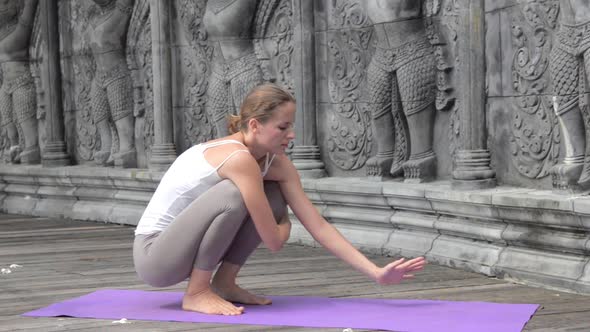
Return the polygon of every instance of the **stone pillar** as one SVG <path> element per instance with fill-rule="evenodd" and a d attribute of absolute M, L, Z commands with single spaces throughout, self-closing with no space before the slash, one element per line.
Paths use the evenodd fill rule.
<path fill-rule="evenodd" d="M 47 89 L 46 98 L 47 96 L 46 131 L 47 141 L 42 156 L 42 165 L 49 167 L 63 166 L 70 164 L 70 159 L 66 151 L 66 145 L 64 139 L 64 133 L 61 73 L 60 65 L 59 42 L 58 5 L 57 1 L 40 1 L 41 34 L 45 41 L 44 48 L 45 60 L 43 64 L 42 71 L 46 75 Z"/>
<path fill-rule="evenodd" d="M 149 168 L 156 170 L 164 170 L 168 168 L 176 158 L 176 151 L 173 139 L 173 114 L 171 70 L 171 61 L 170 22 L 171 18 L 170 1 L 164 0 L 150 0 L 150 10 L 152 45 L 153 89 L 154 105 L 154 142 L 152 149 L 151 157 L 149 161 Z"/>
<path fill-rule="evenodd" d="M 295 96 L 297 100 L 296 122 L 295 124 L 296 132 L 295 145 L 292 151 L 292 159 L 302 178 L 319 178 L 325 175 L 324 165 L 320 158 L 320 150 L 317 144 L 316 121 L 315 73 L 314 24 L 314 1 L 304 0 L 293 0 L 294 22 L 294 38 L 295 44 L 293 73 L 295 84 Z"/>
<path fill-rule="evenodd" d="M 458 95 L 458 100 L 460 104 L 460 113 L 461 129 L 458 148 L 455 154 L 453 177 L 453 187 L 472 189 L 492 187 L 496 185 L 495 176 L 495 171 L 490 168 L 490 153 L 487 147 L 486 113 L 485 68 L 485 23 L 484 0 L 462 0 L 460 17 L 461 21 L 458 34 L 460 40 L 458 73 L 461 84 Z"/>

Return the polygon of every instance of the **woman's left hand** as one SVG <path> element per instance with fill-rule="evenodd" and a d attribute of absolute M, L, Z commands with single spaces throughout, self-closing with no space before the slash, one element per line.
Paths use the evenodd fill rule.
<path fill-rule="evenodd" d="M 400 283 L 403 279 L 409 279 L 415 277 L 412 273 L 423 269 L 423 268 L 426 263 L 425 257 L 418 257 L 413 259 L 406 261 L 404 257 L 391 263 L 383 267 L 378 269 L 376 273 L 376 282 L 381 285 L 387 285 Z"/>

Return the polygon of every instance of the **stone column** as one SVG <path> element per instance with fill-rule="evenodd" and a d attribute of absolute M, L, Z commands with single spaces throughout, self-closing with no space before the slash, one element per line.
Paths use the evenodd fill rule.
<path fill-rule="evenodd" d="M 461 84 L 458 95 L 458 100 L 460 104 L 460 113 L 461 129 L 458 148 L 455 154 L 453 177 L 453 187 L 472 189 L 492 187 L 496 185 L 495 176 L 495 171 L 490 168 L 490 153 L 487 147 L 486 113 L 485 68 L 485 23 L 484 0 L 462 0 L 460 8 L 461 21 L 458 34 L 460 40 L 458 73 Z"/>
<path fill-rule="evenodd" d="M 70 164 L 70 159 L 66 151 L 66 145 L 64 139 L 64 133 L 61 73 L 60 65 L 59 42 L 58 5 L 57 1 L 40 1 L 40 8 L 41 32 L 42 36 L 45 41 L 44 48 L 45 61 L 42 65 L 42 70 L 46 76 L 47 87 L 47 93 L 44 95 L 47 97 L 46 120 L 46 131 L 47 141 L 42 156 L 42 165 L 49 167 L 63 166 Z"/>
<path fill-rule="evenodd" d="M 314 26 L 314 1 L 304 0 L 293 0 L 294 24 L 294 38 L 295 44 L 293 73 L 295 84 L 295 96 L 297 100 L 296 122 L 295 126 L 296 130 L 295 146 L 292 151 L 292 159 L 302 178 L 319 178 L 325 175 L 324 165 L 320 158 L 320 150 L 317 144 L 316 121 L 315 73 Z"/>
<path fill-rule="evenodd" d="M 149 169 L 160 170 L 164 170 L 168 168 L 176 158 L 176 151 L 173 139 L 173 114 L 171 70 L 171 61 L 170 22 L 171 18 L 170 1 L 164 0 L 150 0 L 150 10 L 152 45 L 153 89 L 154 103 L 154 143 L 152 147 L 152 152 L 149 164 Z"/>

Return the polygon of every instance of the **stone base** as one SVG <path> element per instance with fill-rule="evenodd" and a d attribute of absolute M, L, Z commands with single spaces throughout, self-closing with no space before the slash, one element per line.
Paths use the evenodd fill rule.
<path fill-rule="evenodd" d="M 44 168 L 40 166 L 3 166 L 0 172 L 0 177 L 4 186 L 0 188 L 0 205 L 2 212 L 38 216 L 57 217 L 81 220 L 109 222 L 132 225 L 136 225 L 163 174 L 146 170 L 75 166 L 58 168 Z"/>
<path fill-rule="evenodd" d="M 357 247 L 369 253 L 411 257 L 425 255 L 432 262 L 554 289 L 590 294 L 590 197 L 577 195 L 560 195 L 551 191 L 509 187 L 473 190 L 453 190 L 453 183 L 449 181 L 414 184 L 395 182 L 376 182 L 363 178 L 302 179 L 305 191 L 320 213 Z M 0 170 L 0 209 L 7 213 L 88 220 L 133 225 L 137 224 L 163 173 L 145 170 L 73 166 L 57 169 L 38 166 L 16 166 L 4 165 Z M 320 246 L 293 215 L 294 224 L 289 243 Z"/>

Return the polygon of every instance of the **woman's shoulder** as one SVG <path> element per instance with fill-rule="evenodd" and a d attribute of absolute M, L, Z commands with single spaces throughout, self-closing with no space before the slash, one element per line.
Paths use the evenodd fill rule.
<path fill-rule="evenodd" d="M 209 145 L 226 144 L 239 144 L 243 146 L 245 146 L 239 135 L 234 134 L 226 136 L 209 140 L 199 144 L 205 146 Z"/>
<path fill-rule="evenodd" d="M 298 176 L 296 169 L 292 162 L 286 154 L 282 154 L 280 155 L 276 155 L 272 162 L 264 179 L 274 181 L 285 181 L 291 178 Z"/>

